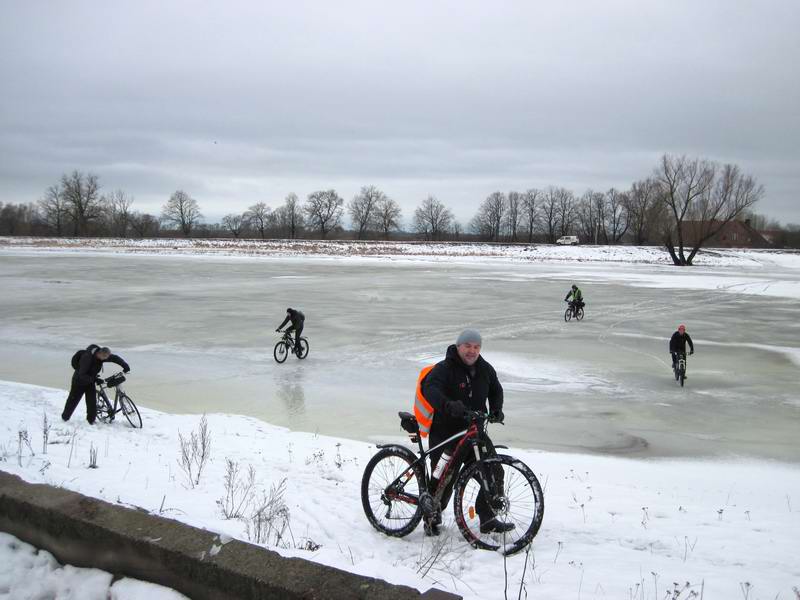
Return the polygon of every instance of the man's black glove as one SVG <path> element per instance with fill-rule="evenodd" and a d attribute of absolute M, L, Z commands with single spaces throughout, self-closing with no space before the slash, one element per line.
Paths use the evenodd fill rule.
<path fill-rule="evenodd" d="M 502 423 L 504 420 L 504 414 L 501 409 L 497 409 L 490 412 L 489 419 L 491 422 Z"/>
<path fill-rule="evenodd" d="M 455 418 L 463 418 L 466 412 L 466 408 L 464 404 L 460 400 L 452 401 L 446 404 L 446 408 L 449 415 Z"/>
<path fill-rule="evenodd" d="M 100 377 L 95 377 L 94 381 L 96 385 L 97 384 L 101 384 L 105 381 Z"/>
<path fill-rule="evenodd" d="M 694 350 L 691 350 L 689 353 L 689 355 L 693 355 L 694 354 Z"/>
<path fill-rule="evenodd" d="M 130 372 L 130 368 L 124 368 L 123 371 L 124 374 L 128 374 Z"/>
<path fill-rule="evenodd" d="M 274 331 L 278 332 L 281 332 L 280 328 L 279 328 Z"/>

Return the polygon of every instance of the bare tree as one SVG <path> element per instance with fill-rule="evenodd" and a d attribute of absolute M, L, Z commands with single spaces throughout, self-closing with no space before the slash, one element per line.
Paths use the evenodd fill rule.
<path fill-rule="evenodd" d="M 334 189 L 317 191 L 309 194 L 304 209 L 311 223 L 315 229 L 319 230 L 321 237 L 324 239 L 331 230 L 338 226 L 343 212 L 343 200 Z"/>
<path fill-rule="evenodd" d="M 598 206 L 603 206 L 605 199 L 603 194 L 589 189 L 581 197 L 576 212 L 577 216 L 576 221 L 580 239 L 587 243 L 592 243 L 597 244 L 599 235 L 600 223 L 600 219 L 597 209 Z"/>
<path fill-rule="evenodd" d="M 262 201 L 249 207 L 243 216 L 249 224 L 259 232 L 261 239 L 265 239 L 267 230 L 273 222 L 273 217 L 271 209 Z"/>
<path fill-rule="evenodd" d="M 296 239 L 304 226 L 304 217 L 300 206 L 298 196 L 294 193 L 289 193 L 286 197 L 284 205 L 277 210 L 278 214 L 277 221 L 287 234 L 290 239 Z"/>
<path fill-rule="evenodd" d="M 413 221 L 415 231 L 424 236 L 426 240 L 439 240 L 449 229 L 453 220 L 453 216 L 450 210 L 433 196 L 428 196 L 415 211 Z"/>
<path fill-rule="evenodd" d="M 377 225 L 376 216 L 379 205 L 386 199 L 386 195 L 374 186 L 364 186 L 356 196 L 349 202 L 347 207 L 358 239 L 363 239 L 370 228 Z"/>
<path fill-rule="evenodd" d="M 98 177 L 92 173 L 84 174 L 76 170 L 69 175 L 62 175 L 61 186 L 63 197 L 67 204 L 74 226 L 74 234 L 81 236 L 89 234 L 89 224 L 101 217 L 103 208 Z"/>
<path fill-rule="evenodd" d="M 627 196 L 614 188 L 610 188 L 605 195 L 605 218 L 602 225 L 606 242 L 613 244 L 618 244 L 628 229 L 629 223 L 626 207 L 627 203 Z"/>
<path fill-rule="evenodd" d="M 70 215 L 67 202 L 60 184 L 56 184 L 48 187 L 45 192 L 44 196 L 39 200 L 39 207 L 43 220 L 48 227 L 53 230 L 56 236 L 60 236 L 64 235 Z"/>
<path fill-rule="evenodd" d="M 476 234 L 486 238 L 491 241 L 499 241 L 504 220 L 504 216 L 506 207 L 506 198 L 504 193 L 498 191 L 490 194 L 480 205 L 477 213 L 473 218 L 470 225 L 471 230 Z"/>
<path fill-rule="evenodd" d="M 526 191 L 522 200 L 522 206 L 523 220 L 527 233 L 529 243 L 533 242 L 533 236 L 538 219 L 539 207 L 539 202 L 542 195 L 540 190 L 532 188 Z"/>
<path fill-rule="evenodd" d="M 572 235 L 572 230 L 576 216 L 576 201 L 573 193 L 565 188 L 557 188 L 557 200 L 558 204 L 557 209 L 558 215 L 557 219 L 561 236 Z"/>
<path fill-rule="evenodd" d="M 222 225 L 237 239 L 240 237 L 247 222 L 247 220 L 243 214 L 231 213 L 224 216 L 222 220 Z"/>
<path fill-rule="evenodd" d="M 559 203 L 563 188 L 557 188 L 553 186 L 549 186 L 544 192 L 540 204 L 540 210 L 548 243 L 554 243 L 558 232 L 560 228 L 559 215 Z"/>
<path fill-rule="evenodd" d="M 391 232 L 400 229 L 401 207 L 391 198 L 385 197 L 376 205 L 376 219 L 384 238 L 388 239 Z"/>
<path fill-rule="evenodd" d="M 130 226 L 129 222 L 134 199 L 123 190 L 118 189 L 109 193 L 105 198 L 105 207 L 108 224 L 109 232 L 112 236 L 126 238 Z"/>
<path fill-rule="evenodd" d="M 631 189 L 627 194 L 627 213 L 631 231 L 637 245 L 642 245 L 650 239 L 650 230 L 656 224 L 652 221 L 657 215 L 656 209 L 660 203 L 660 185 L 652 178 L 633 182 Z"/>
<path fill-rule="evenodd" d="M 129 220 L 130 226 L 134 233 L 140 238 L 149 237 L 155 237 L 158 233 L 160 227 L 158 219 L 154 216 L 150 214 L 145 214 L 135 211 L 131 213 Z"/>
<path fill-rule="evenodd" d="M 519 224 L 524 211 L 523 195 L 516 191 L 510 191 L 507 195 L 507 209 L 505 215 L 505 219 L 504 226 L 512 242 L 516 242 L 518 237 Z"/>
<path fill-rule="evenodd" d="M 198 203 L 185 192 L 181 190 L 177 190 L 172 195 L 166 204 L 162 208 L 161 220 L 166 223 L 180 229 L 185 236 L 190 236 L 192 231 L 202 218 Z"/>

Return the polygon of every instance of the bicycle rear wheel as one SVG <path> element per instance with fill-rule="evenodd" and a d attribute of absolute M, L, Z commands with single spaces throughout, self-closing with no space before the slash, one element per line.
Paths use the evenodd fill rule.
<path fill-rule="evenodd" d="M 120 393 L 119 400 L 122 412 L 132 427 L 137 428 L 142 428 L 143 425 L 141 416 L 135 404 L 129 396 L 124 393 Z"/>
<path fill-rule="evenodd" d="M 522 550 L 531 543 L 542 523 L 544 510 L 543 491 L 533 471 L 522 462 L 508 455 L 500 455 L 475 462 L 462 471 L 454 487 L 454 507 L 456 522 L 463 536 L 473 547 L 495 551 L 499 550 L 506 555 L 512 555 Z M 491 532 L 481 532 L 481 517 L 478 513 L 478 495 L 482 488 L 481 482 L 484 477 L 488 479 L 489 489 L 493 490 L 486 500 L 489 510 L 484 509 L 484 525 L 511 524 L 514 528 L 502 533 Z"/>
<path fill-rule="evenodd" d="M 299 348 L 296 353 L 298 359 L 302 359 L 306 358 L 308 354 L 309 350 L 309 345 L 307 339 L 301 336 L 299 343 Z"/>
<path fill-rule="evenodd" d="M 275 346 L 273 353 L 276 362 L 281 363 L 285 362 L 288 356 L 288 347 L 283 341 L 278 341 Z"/>
<path fill-rule="evenodd" d="M 419 503 L 420 494 L 423 490 L 424 474 L 419 463 L 413 464 L 417 458 L 410 450 L 398 446 L 381 449 L 368 463 L 363 474 L 361 490 L 362 506 L 369 521 L 378 531 L 393 537 L 402 537 L 412 532 L 422 519 L 422 509 Z"/>
<path fill-rule="evenodd" d="M 579 321 L 583 319 L 584 315 L 584 309 L 581 307 L 579 307 L 576 311 L 576 319 Z"/>

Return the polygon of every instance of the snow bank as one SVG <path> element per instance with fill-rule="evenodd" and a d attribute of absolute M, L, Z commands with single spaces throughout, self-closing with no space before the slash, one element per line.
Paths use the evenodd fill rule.
<path fill-rule="evenodd" d="M 680 588 L 687 585 L 707 600 L 737 598 L 748 585 L 751 598 L 793 597 L 792 586 L 800 585 L 800 565 L 796 559 L 797 540 L 800 536 L 800 478 L 797 466 L 753 461 L 649 461 L 513 450 L 508 451 L 533 467 L 545 490 L 545 520 L 529 554 L 509 558 L 468 548 L 448 514 L 442 538 L 425 539 L 420 528 L 404 539 L 386 538 L 369 527 L 360 505 L 360 476 L 375 448 L 369 444 L 290 431 L 251 418 L 220 414 L 207 415 L 211 438 L 211 459 L 197 486 L 193 487 L 178 464 L 179 432 L 185 437 L 198 428 L 198 416 L 164 414 L 143 408 L 144 430 L 133 430 L 123 422 L 90 426 L 76 417 L 65 425 L 59 418 L 66 391 L 0 381 L 0 468 L 34 482 L 51 483 L 108 501 L 137 506 L 236 538 L 249 539 L 244 521 L 223 519 L 217 500 L 223 499 L 226 459 L 254 468 L 257 493 L 262 494 L 285 481 L 285 501 L 290 514 L 290 531 L 276 546 L 286 556 L 298 556 L 351 571 L 425 589 L 435 585 L 471 598 L 502 598 L 507 568 L 509 597 L 517 598 L 522 577 L 529 598 L 615 598 L 662 599 L 675 581 Z M 43 444 L 43 417 L 52 423 L 45 454 Z M 97 469 L 88 468 L 90 446 L 98 449 Z M 502 427 L 492 429 L 494 441 L 502 443 Z M 425 563 L 438 551 L 439 557 L 428 571 Z"/>
<path fill-rule="evenodd" d="M 78 568 L 68 565 L 61 566 L 49 552 L 37 549 L 11 535 L 0 532 L 0 598 L 16 599 L 69 600 L 188 600 L 186 596 L 162 586 L 127 578 L 112 582 L 112 574 L 96 569 Z"/>
<path fill-rule="evenodd" d="M 641 264 L 672 264 L 668 254 L 662 247 L 630 246 L 561 246 L 541 244 L 513 244 L 357 241 L 277 240 L 197 239 L 42 238 L 28 237 L 0 237 L 0 249 L 18 249 L 64 251 L 92 251 L 127 253 L 283 257 L 290 256 L 351 257 L 453 259 L 506 259 L 532 261 L 603 262 Z M 695 259 L 696 265 L 733 266 L 757 266 L 765 262 L 800 269 L 800 255 L 776 252 L 717 249 L 708 249 L 700 252 Z"/>

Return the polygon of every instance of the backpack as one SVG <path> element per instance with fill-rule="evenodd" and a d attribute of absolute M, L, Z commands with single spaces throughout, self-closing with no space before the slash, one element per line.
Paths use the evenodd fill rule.
<path fill-rule="evenodd" d="M 86 349 L 82 349 L 75 352 L 72 357 L 70 363 L 73 370 L 77 370 L 79 367 L 80 361 L 84 354 L 84 353 L 89 352 L 93 353 L 97 351 L 100 347 L 95 344 L 90 344 Z"/>
<path fill-rule="evenodd" d="M 421 370 L 417 381 L 414 408 L 414 414 L 419 425 L 419 433 L 422 438 L 428 437 L 435 410 L 433 406 L 426 400 L 422 392 L 422 383 L 435 365 L 428 365 Z"/>

